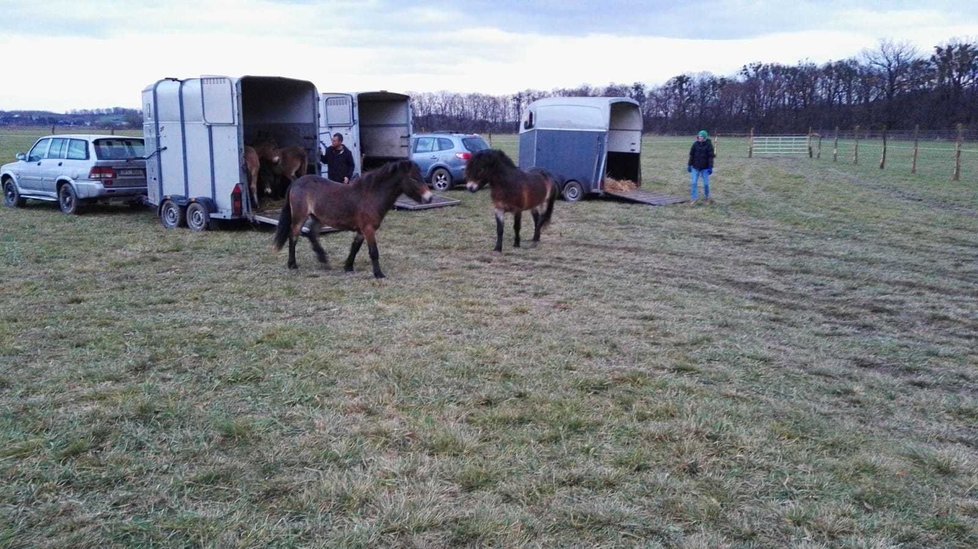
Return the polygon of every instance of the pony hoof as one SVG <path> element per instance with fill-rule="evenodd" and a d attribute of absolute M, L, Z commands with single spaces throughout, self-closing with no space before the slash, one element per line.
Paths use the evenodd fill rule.
<path fill-rule="evenodd" d="M 375 273 L 374 275 L 375 279 L 382 279 L 387 277 L 381 272 L 382 273 Z"/>
<path fill-rule="evenodd" d="M 298 265 L 294 263 L 291 263 L 287 265 L 288 269 L 292 270 L 296 270 L 298 269 Z"/>

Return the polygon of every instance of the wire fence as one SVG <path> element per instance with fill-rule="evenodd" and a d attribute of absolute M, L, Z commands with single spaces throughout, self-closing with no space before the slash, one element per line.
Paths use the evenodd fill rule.
<path fill-rule="evenodd" d="M 913 175 L 949 179 L 953 181 L 978 181 L 978 132 L 967 130 L 960 126 L 953 130 L 916 130 L 891 132 L 884 129 L 864 130 L 857 126 L 847 130 L 811 131 L 807 134 L 786 136 L 756 135 L 751 131 L 746 134 L 748 142 L 747 155 L 782 154 L 806 155 L 815 160 L 828 160 L 838 163 L 876 166 L 882 170 L 897 170 Z M 795 146 L 790 148 L 770 146 L 791 139 Z"/>

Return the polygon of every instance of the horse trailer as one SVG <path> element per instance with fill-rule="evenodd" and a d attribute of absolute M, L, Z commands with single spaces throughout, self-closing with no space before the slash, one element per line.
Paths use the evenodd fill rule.
<path fill-rule="evenodd" d="M 355 164 L 354 174 L 359 174 L 378 167 L 389 161 L 410 158 L 410 137 L 412 130 L 412 118 L 410 104 L 410 96 L 386 91 L 351 93 L 325 93 L 321 94 L 319 134 L 321 146 L 329 147 L 332 134 L 339 133 L 344 136 L 344 143 L 353 153 Z"/>
<path fill-rule="evenodd" d="M 144 123 L 143 128 L 147 157 L 147 203 L 156 207 L 163 225 L 170 228 L 186 225 L 196 231 L 212 227 L 212 220 L 258 219 L 257 205 L 252 203 L 243 158 L 245 146 L 261 142 L 274 142 L 279 147 L 302 147 L 308 155 L 307 173 L 319 174 L 318 133 L 320 95 L 315 86 L 307 81 L 278 77 L 256 76 L 208 76 L 183 80 L 170 78 L 160 80 L 146 87 L 142 92 Z"/>
<path fill-rule="evenodd" d="M 519 150 L 519 164 L 522 169 L 543 168 L 557 175 L 562 181 L 562 196 L 569 201 L 577 201 L 587 194 L 604 192 L 606 179 L 631 181 L 637 187 L 641 185 L 641 142 L 643 123 L 639 104 L 630 98 L 616 97 L 557 97 L 542 99 L 532 102 L 523 114 L 520 127 Z"/>

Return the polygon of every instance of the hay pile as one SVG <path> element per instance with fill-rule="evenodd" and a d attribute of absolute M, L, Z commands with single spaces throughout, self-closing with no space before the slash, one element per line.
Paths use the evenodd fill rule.
<path fill-rule="evenodd" d="M 609 177 L 604 179 L 604 190 L 614 192 L 627 192 L 637 190 L 638 186 L 636 183 L 630 180 L 619 180 Z"/>

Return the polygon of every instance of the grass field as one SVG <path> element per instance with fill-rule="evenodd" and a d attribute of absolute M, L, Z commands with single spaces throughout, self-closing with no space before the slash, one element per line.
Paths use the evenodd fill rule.
<path fill-rule="evenodd" d="M 286 271 L 286 254 L 270 251 L 271 232 L 245 227 L 209 233 L 164 230 L 152 212 L 100 206 L 68 218 L 50 203 L 0 211 L 0 547 L 295 547 L 460 546 L 703 547 L 975 547 L 978 543 L 978 182 L 922 177 L 826 160 L 745 158 L 745 142 L 721 139 L 712 206 L 656 208 L 607 200 L 560 203 L 539 247 L 513 249 L 508 225 L 503 255 L 493 255 L 494 225 L 487 193 L 450 192 L 462 205 L 438 210 L 390 213 L 378 238 L 385 281 L 372 279 L 365 251 L 354 274 L 318 270 L 307 244 L 299 247 L 299 272 Z M 646 187 L 685 196 L 687 140 L 648 138 L 642 154 Z M 345 257 L 351 235 L 334 233 L 323 241 L 336 266 Z M 0 158 L 7 159 L 31 141 L 24 146 L 0 139 Z M 515 154 L 515 138 L 494 135 L 494 145 Z"/>

